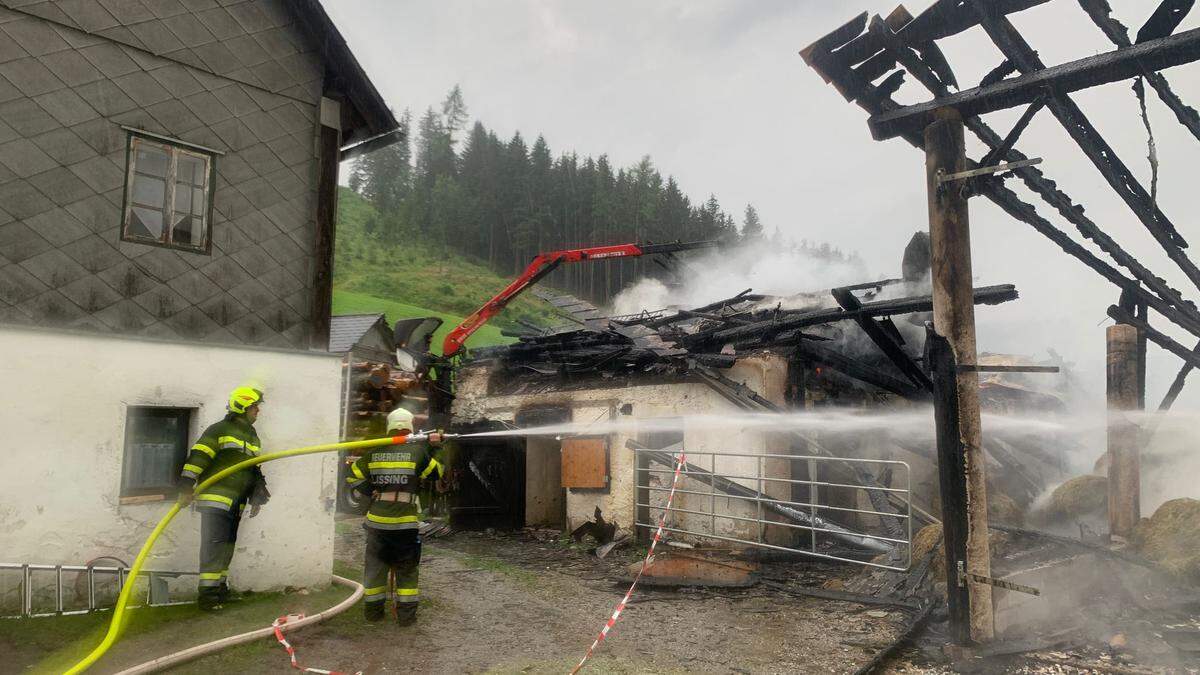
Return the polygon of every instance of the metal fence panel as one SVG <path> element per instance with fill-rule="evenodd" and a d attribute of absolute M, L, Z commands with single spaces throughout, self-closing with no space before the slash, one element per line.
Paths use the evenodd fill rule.
<path fill-rule="evenodd" d="M 787 454 L 706 452 L 685 451 L 682 442 L 660 449 L 634 448 L 638 527 L 654 529 L 671 487 L 661 476 L 673 474 L 680 452 L 686 455 L 676 502 L 669 511 L 664 531 L 693 537 L 800 554 L 805 556 L 905 572 L 911 564 L 912 516 L 910 467 L 904 461 Z M 888 485 L 862 485 L 836 478 L 840 466 L 855 465 L 891 476 Z M 856 559 L 821 546 L 829 538 L 871 554 L 867 560 Z M 798 468 L 803 468 L 803 478 L 792 477 Z"/>

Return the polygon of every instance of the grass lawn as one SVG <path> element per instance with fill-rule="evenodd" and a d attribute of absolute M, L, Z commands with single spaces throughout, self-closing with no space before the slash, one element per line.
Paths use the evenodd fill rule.
<path fill-rule="evenodd" d="M 449 313 L 380 298 L 364 293 L 336 289 L 333 294 L 333 314 L 385 313 L 389 323 L 394 324 L 398 319 L 435 316 L 444 319 L 443 325 L 434 334 L 433 351 L 440 355 L 442 342 L 446 334 L 462 321 L 463 317 Z M 489 324 L 483 326 L 473 334 L 466 344 L 468 348 L 512 343 L 513 339 L 502 336 L 499 327 Z"/>

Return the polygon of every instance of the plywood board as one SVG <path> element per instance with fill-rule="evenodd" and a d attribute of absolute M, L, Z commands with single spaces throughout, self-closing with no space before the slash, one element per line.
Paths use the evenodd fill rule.
<path fill-rule="evenodd" d="M 562 441 L 562 465 L 561 478 L 563 487 L 572 488 L 608 488 L 608 471 L 607 438 L 570 438 Z"/>

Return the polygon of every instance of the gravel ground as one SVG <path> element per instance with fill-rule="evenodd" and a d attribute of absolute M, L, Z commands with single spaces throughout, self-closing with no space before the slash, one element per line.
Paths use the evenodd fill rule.
<path fill-rule="evenodd" d="M 421 572 L 422 603 L 419 623 L 410 627 L 362 624 L 361 635 L 341 625 L 306 630 L 292 639 L 302 662 L 315 667 L 372 673 L 397 672 L 448 673 L 566 673 L 580 659 L 626 589 L 618 580 L 625 565 L 639 557 L 637 549 L 618 551 L 603 562 L 584 550 L 543 536 L 459 533 L 446 538 L 426 540 Z M 851 673 L 900 632 L 908 617 L 905 612 L 842 602 L 783 596 L 762 588 L 711 590 L 649 590 L 635 599 L 590 663 L 591 672 Z M 363 535 L 357 528 L 341 527 L 337 554 L 341 568 L 361 568 Z M 286 659 L 272 653 L 253 664 L 258 672 L 288 672 Z"/>

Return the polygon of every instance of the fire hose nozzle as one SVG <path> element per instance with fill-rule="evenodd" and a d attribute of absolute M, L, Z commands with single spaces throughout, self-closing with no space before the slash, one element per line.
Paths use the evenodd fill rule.
<path fill-rule="evenodd" d="M 422 433 L 410 434 L 405 437 L 404 444 L 423 442 L 427 442 L 430 436 L 435 434 L 440 436 L 441 440 L 447 440 L 456 439 L 462 436 L 462 434 L 454 433 L 426 432 L 420 432 Z"/>

